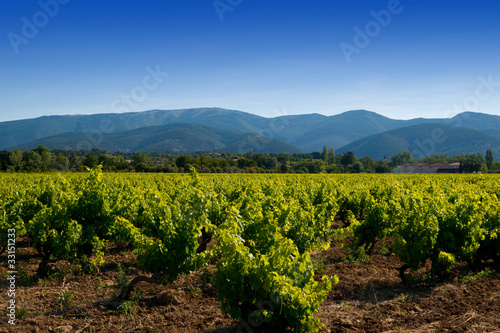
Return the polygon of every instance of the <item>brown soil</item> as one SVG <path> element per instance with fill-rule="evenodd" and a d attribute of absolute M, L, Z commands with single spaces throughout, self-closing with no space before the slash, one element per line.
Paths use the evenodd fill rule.
<path fill-rule="evenodd" d="M 121 264 L 129 280 L 142 273 L 136 267 L 133 253 L 116 251 L 105 256 L 106 263 L 96 274 L 75 274 L 74 268 L 64 261 L 55 264 L 56 273 L 50 278 L 36 282 L 30 277 L 36 269 L 39 259 L 31 248 L 18 248 L 17 256 L 16 307 L 26 311 L 25 318 L 16 320 L 16 326 L 7 324 L 6 309 L 0 320 L 0 332 L 199 332 L 212 333 L 237 332 L 238 322 L 221 313 L 215 290 L 210 281 L 215 269 L 213 265 L 204 270 L 180 277 L 174 284 L 166 286 L 141 283 L 136 288 L 131 314 L 127 314 L 124 305 L 119 312 L 110 303 L 117 291 L 112 286 L 116 283 L 117 263 Z M 500 267 L 488 262 L 482 269 L 488 268 L 491 273 L 486 276 L 472 272 L 464 265 L 457 264 L 447 281 L 440 282 L 427 278 L 428 271 L 423 269 L 409 276 L 410 285 L 402 285 L 396 268 L 402 264 L 392 255 L 375 254 L 363 262 L 350 263 L 345 260 L 348 250 L 334 245 L 328 251 L 314 255 L 319 274 L 338 275 L 340 281 L 333 289 L 328 298 L 321 306 L 317 315 L 326 326 L 325 332 L 500 332 Z M 1 257 L 3 265 L 1 307 L 5 309 L 8 301 L 6 275 L 6 254 Z"/>

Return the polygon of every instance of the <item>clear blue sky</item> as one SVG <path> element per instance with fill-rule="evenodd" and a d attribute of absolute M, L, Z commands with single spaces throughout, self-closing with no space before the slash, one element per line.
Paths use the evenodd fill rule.
<path fill-rule="evenodd" d="M 0 7 L 0 121 L 59 114 L 82 114 L 198 107 L 221 107 L 249 112 L 269 117 L 288 114 L 318 113 L 331 115 L 354 109 L 368 109 L 393 118 L 446 117 L 467 110 L 500 115 L 500 1 L 442 1 L 408 0 L 394 1 L 316 0 L 302 1 L 286 0 L 179 0 L 149 1 L 41 0 L 42 7 L 38 0 L 2 1 Z M 149 72 L 160 71 L 155 80 Z M 380 15 L 378 23 L 372 12 Z"/>

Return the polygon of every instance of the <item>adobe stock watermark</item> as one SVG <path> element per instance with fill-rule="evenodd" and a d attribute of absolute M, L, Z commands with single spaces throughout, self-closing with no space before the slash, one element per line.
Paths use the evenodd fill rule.
<path fill-rule="evenodd" d="M 371 10 L 370 15 L 374 18 L 364 25 L 363 29 L 357 26 L 353 27 L 355 33 L 352 44 L 343 41 L 339 45 L 341 51 L 347 63 L 351 63 L 353 54 L 360 54 L 362 50 L 366 48 L 371 42 L 375 38 L 380 34 L 383 28 L 387 28 L 392 21 L 393 16 L 400 14 L 404 8 L 399 0 L 389 0 L 387 4 L 387 8 L 379 11 Z M 406 0 L 411 1 L 413 0 Z"/>
<path fill-rule="evenodd" d="M 91 150 L 94 148 L 98 148 L 104 139 L 104 134 L 114 132 L 115 127 L 109 118 L 104 118 L 106 119 L 101 120 L 98 127 L 99 128 L 82 131 L 85 138 L 81 141 L 74 147 L 68 146 L 65 147 L 66 150 L 74 150 L 78 151 L 83 150 Z"/>
<path fill-rule="evenodd" d="M 270 144 L 277 134 L 285 130 L 287 125 L 289 124 L 289 119 L 282 117 L 287 115 L 286 109 L 281 110 L 275 110 L 275 114 L 279 115 L 271 119 L 268 126 L 263 129 L 256 135 L 251 137 L 247 140 L 245 140 L 238 145 L 237 152 L 241 154 L 248 152 L 254 151 L 258 151 L 264 148 L 269 144 Z"/>
<path fill-rule="evenodd" d="M 133 109 L 138 107 L 140 102 L 142 102 L 148 97 L 148 93 L 158 88 L 165 78 L 169 76 L 169 72 L 162 72 L 160 69 L 160 65 L 156 65 L 156 68 L 153 70 L 149 65 L 145 69 L 147 73 L 142 80 L 142 84 L 134 86 L 128 94 L 123 94 L 118 98 L 113 101 L 111 107 L 112 111 L 120 113 L 130 111 Z"/>
<path fill-rule="evenodd" d="M 20 45 L 26 44 L 38 35 L 40 29 L 46 26 L 50 20 L 50 18 L 54 18 L 59 13 L 61 5 L 67 5 L 71 0 L 39 0 L 38 4 L 41 10 L 34 13 L 30 19 L 25 16 L 21 18 L 22 24 L 20 34 L 12 32 L 7 33 L 7 37 L 9 40 L 14 52 L 18 55 Z"/>
<path fill-rule="evenodd" d="M 8 268 L 7 273 L 7 284 L 8 288 L 7 295 L 9 299 L 7 307 L 7 320 L 10 325 L 15 325 L 16 317 L 16 277 L 17 272 L 16 269 L 16 229 L 7 229 L 7 248 L 8 252 L 7 261 Z"/>
<path fill-rule="evenodd" d="M 226 12 L 231 12 L 244 1 L 242 0 L 214 0 L 212 4 L 221 22 L 224 21 L 224 16 Z"/>
<path fill-rule="evenodd" d="M 112 102 L 111 109 L 113 113 L 122 113 L 131 111 L 139 106 L 140 103 L 147 99 L 149 92 L 156 90 L 169 74 L 168 72 L 162 72 L 158 63 L 154 69 L 148 65 L 145 69 L 146 73 L 142 79 L 141 83 L 133 87 L 128 94 L 123 94 Z M 85 139 L 79 142 L 75 148 L 77 150 L 90 150 L 93 148 L 98 148 L 102 143 L 104 139 L 104 134 L 115 132 L 115 127 L 109 118 L 105 118 L 100 123 L 98 128 L 84 131 Z M 66 150 L 72 150 L 72 148 L 67 145 Z"/>
<path fill-rule="evenodd" d="M 500 81 L 494 81 L 493 77 L 490 73 L 487 78 L 483 76 L 478 77 L 478 84 L 477 84 L 473 94 L 466 96 L 461 103 L 455 103 L 452 108 L 446 111 L 446 118 L 451 118 L 463 112 L 468 111 L 474 112 L 478 110 L 483 102 L 489 99 L 500 87 Z M 442 144 L 448 140 L 448 136 L 443 128 L 438 127 L 433 130 L 429 138 L 422 140 L 417 139 L 413 142 L 417 145 L 418 149 L 411 152 L 414 157 L 418 158 L 430 155 L 435 154 L 437 145 Z M 461 117 L 454 118 L 450 124 L 454 127 L 461 127 L 464 119 L 468 118 L 466 114 Z"/>
<path fill-rule="evenodd" d="M 476 111 L 481 107 L 481 103 L 489 99 L 500 87 L 500 81 L 494 81 L 492 73 L 487 78 L 480 76 L 477 78 L 478 82 L 474 91 L 474 93 L 465 97 L 462 103 L 455 103 L 451 109 L 447 110 L 446 117 L 449 118 L 466 111 Z M 452 126 L 461 126 L 462 118 L 458 118 L 454 121 L 457 122 Z"/>

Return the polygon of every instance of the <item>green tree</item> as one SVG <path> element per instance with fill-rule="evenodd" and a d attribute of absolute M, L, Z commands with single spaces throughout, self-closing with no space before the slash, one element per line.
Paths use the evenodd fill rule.
<path fill-rule="evenodd" d="M 42 145 L 40 145 L 35 149 L 32 150 L 36 152 L 41 156 L 42 156 L 44 152 L 45 153 L 50 153 L 50 150 L 44 146 Z"/>
<path fill-rule="evenodd" d="M 99 164 L 99 160 L 97 156 L 93 155 L 88 155 L 90 156 L 85 157 L 83 161 L 83 165 L 89 168 L 94 169 Z"/>
<path fill-rule="evenodd" d="M 70 164 L 70 168 L 73 172 L 74 171 L 80 172 L 84 170 L 83 165 L 84 156 L 71 156 L 69 159 Z"/>
<path fill-rule="evenodd" d="M 422 163 L 432 164 L 435 163 L 448 163 L 449 161 L 449 157 L 447 154 L 437 155 L 439 154 L 435 154 L 427 156 L 426 156 L 419 161 Z"/>
<path fill-rule="evenodd" d="M 480 171 L 482 173 L 488 173 L 488 168 L 486 164 L 481 164 Z"/>
<path fill-rule="evenodd" d="M 240 159 L 239 159 L 237 163 L 239 169 L 240 168 L 255 167 L 258 165 L 256 161 L 244 158 Z"/>
<path fill-rule="evenodd" d="M 482 165 L 486 162 L 484 157 L 482 153 L 479 153 L 475 154 L 469 154 L 461 155 L 453 158 L 457 158 L 459 159 L 457 160 L 461 162 L 461 171 L 467 173 L 469 173 L 481 171 Z"/>
<path fill-rule="evenodd" d="M 277 159 L 280 164 L 285 164 L 285 165 L 289 162 L 291 155 L 288 153 L 280 153 Z"/>
<path fill-rule="evenodd" d="M 487 169 L 490 172 L 496 172 L 496 173 L 500 172 L 500 163 L 499 161 L 495 161 L 494 163 L 493 161 L 492 167 Z"/>
<path fill-rule="evenodd" d="M 323 148 L 322 157 L 322 159 L 326 162 L 328 158 L 328 149 L 325 145 Z"/>
<path fill-rule="evenodd" d="M 44 170 L 52 169 L 55 161 L 56 159 L 54 155 L 47 149 L 46 151 L 42 151 L 41 155 L 40 153 L 41 159 L 41 163 Z"/>
<path fill-rule="evenodd" d="M 409 151 L 403 151 L 405 152 L 400 152 L 392 156 L 391 160 L 390 165 L 394 167 L 414 162 L 414 159 Z"/>
<path fill-rule="evenodd" d="M 485 156 L 486 164 L 489 170 L 490 168 L 491 170 L 494 161 L 493 154 L 493 153 L 491 149 L 487 149 L 486 155 Z"/>
<path fill-rule="evenodd" d="M 328 158 L 330 159 L 334 158 L 335 154 L 334 156 L 334 150 L 333 148 L 329 148 L 328 153 Z"/>
<path fill-rule="evenodd" d="M 391 170 L 389 166 L 383 161 L 379 161 L 376 166 L 375 168 L 375 172 L 378 173 L 389 173 Z"/>
<path fill-rule="evenodd" d="M 14 150 L 9 153 L 9 163 L 16 168 L 21 166 L 23 158 L 23 152 L 20 150 Z"/>
<path fill-rule="evenodd" d="M 344 166 L 347 166 L 353 164 L 356 160 L 356 158 L 353 152 L 351 151 L 344 153 L 340 156 L 340 164 Z"/>
<path fill-rule="evenodd" d="M 104 154 L 99 156 L 99 162 L 102 163 L 104 170 L 110 171 L 123 170 L 127 170 L 129 166 L 128 162 L 121 156 L 117 156 L 110 154 Z"/>
<path fill-rule="evenodd" d="M 179 168 L 183 168 L 189 163 L 191 163 L 191 158 L 189 156 L 181 155 L 175 161 L 176 166 Z"/>
<path fill-rule="evenodd" d="M 369 156 L 366 156 L 361 158 L 360 157 L 359 161 L 362 165 L 362 170 L 365 172 L 374 172 L 376 167 L 376 163 L 374 159 L 373 158 Z"/>
<path fill-rule="evenodd" d="M 140 164 L 144 165 L 145 166 L 150 167 L 153 165 L 153 161 L 150 155 L 148 154 L 144 154 L 140 152 L 137 153 L 132 156 L 132 164 L 134 167 Z"/>
<path fill-rule="evenodd" d="M 362 170 L 362 165 L 359 161 L 355 161 L 354 163 L 348 166 L 348 169 L 349 173 L 360 173 Z"/>
<path fill-rule="evenodd" d="M 68 170 L 69 166 L 69 160 L 67 156 L 63 153 L 59 153 L 56 157 L 55 163 L 56 167 L 57 168 L 64 171 Z"/>
<path fill-rule="evenodd" d="M 23 159 L 25 165 L 28 171 L 38 171 L 41 165 L 41 157 L 36 151 L 32 150 L 28 151 L 24 154 Z"/>

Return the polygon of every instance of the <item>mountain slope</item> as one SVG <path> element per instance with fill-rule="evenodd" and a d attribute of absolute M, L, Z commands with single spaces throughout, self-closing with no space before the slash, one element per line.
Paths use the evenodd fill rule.
<path fill-rule="evenodd" d="M 414 157 L 419 158 L 433 154 L 446 154 L 453 155 L 478 152 L 485 153 L 487 149 L 492 149 L 494 153 L 500 152 L 500 139 L 477 130 L 443 124 L 422 124 L 400 128 L 370 136 L 356 141 L 344 146 L 336 151 L 341 152 L 353 151 L 357 157 L 370 156 L 377 160 L 382 159 L 385 155 L 388 158 L 397 153 L 407 150 L 411 152 Z"/>
<path fill-rule="evenodd" d="M 348 111 L 338 115 L 326 116 L 318 114 L 288 115 L 271 118 L 267 118 L 239 111 L 216 108 L 196 108 L 198 109 L 156 110 L 118 114 L 75 115 L 69 116 L 52 116 L 8 122 L 0 122 L 0 150 L 35 140 L 69 132 L 84 132 L 79 139 L 72 138 L 71 146 L 83 142 L 90 146 L 95 141 L 84 137 L 88 136 L 97 139 L 106 134 L 116 133 L 148 127 L 179 123 L 197 124 L 220 129 L 252 134 L 276 139 L 308 152 L 321 151 L 324 145 L 337 149 L 365 137 L 399 128 L 422 124 L 438 123 L 478 130 L 500 138 L 500 116 L 469 112 L 465 112 L 452 118 L 433 119 L 417 118 L 409 120 L 398 120 L 388 118 L 373 112 L 362 110 Z M 212 141 L 209 146 L 219 146 Z M 166 147 L 173 147 L 172 144 L 165 143 Z M 71 140 L 68 135 L 63 140 Z M 160 145 L 153 149 L 160 149 Z"/>
<path fill-rule="evenodd" d="M 156 110 L 115 114 L 76 115 L 60 116 L 48 116 L 32 119 L 4 122 L 0 122 L 0 149 L 2 149 L 38 139 L 68 132 L 89 132 L 103 134 L 120 132 L 147 127 L 180 122 L 197 123 L 218 128 L 234 130 L 244 132 L 254 132 L 259 130 L 252 123 L 257 124 L 266 118 L 243 112 L 216 108 L 202 108 L 198 109 L 172 110 Z"/>
<path fill-rule="evenodd" d="M 495 133 L 496 136 L 500 127 L 500 117 L 495 115 L 473 112 L 464 112 L 457 115 L 450 119 L 446 119 L 446 123 L 454 126 L 467 128 L 479 130 L 481 131 Z"/>
<path fill-rule="evenodd" d="M 405 120 L 394 120 L 383 116 L 373 112 L 362 110 L 344 112 L 344 113 L 328 117 L 319 124 L 310 129 L 302 136 L 291 141 L 291 143 L 307 151 L 321 151 L 324 145 L 336 149 L 353 141 L 360 139 L 369 135 L 378 133 L 404 126 Z"/>
<path fill-rule="evenodd" d="M 47 137 L 70 132 L 87 132 L 98 135 L 121 132 L 145 127 L 156 126 L 180 122 L 204 125 L 216 128 L 256 134 L 270 137 L 289 142 L 294 138 L 299 137 L 311 128 L 324 121 L 327 117 L 319 114 L 284 116 L 273 118 L 266 118 L 239 111 L 216 108 L 198 108 L 196 109 L 164 110 L 156 110 L 118 114 L 71 115 L 65 116 L 48 116 L 32 119 L 4 122 L 0 122 L 0 150 L 19 145 L 31 141 Z"/>
<path fill-rule="evenodd" d="M 113 152 L 117 151 L 134 152 L 194 152 L 220 150 L 233 151 L 240 146 L 235 144 L 246 141 L 254 145 L 251 151 L 260 149 L 264 152 L 275 152 L 280 149 L 287 152 L 294 153 L 303 152 L 299 149 L 278 140 L 267 138 L 259 141 L 251 140 L 254 134 L 219 129 L 203 125 L 183 123 L 174 123 L 160 126 L 151 126 L 123 132 L 105 134 L 93 133 L 93 134 L 77 132 L 73 133 L 65 133 L 32 141 L 10 148 L 10 150 L 19 149 L 29 150 L 35 148 L 39 145 L 43 145 L 50 149 L 62 149 L 60 150 L 97 148 Z M 266 141 L 266 145 L 258 144 Z"/>
<path fill-rule="evenodd" d="M 199 124 L 224 129 L 252 133 L 277 139 L 299 147 L 307 151 L 321 150 L 324 145 L 336 148 L 365 136 L 404 126 L 406 121 L 390 119 L 372 112 L 364 111 L 349 111 L 339 115 L 327 116 L 317 114 L 291 115 L 272 118 L 266 118 L 239 111 L 216 108 L 200 108 L 196 109 L 168 110 L 156 110 L 118 114 L 73 115 L 69 116 L 47 116 L 38 118 L 0 123 L 0 149 L 4 149 L 37 139 L 69 132 L 89 132 L 99 134 L 121 132 L 134 129 L 180 122 Z"/>
<path fill-rule="evenodd" d="M 227 152 L 244 153 L 248 152 L 265 153 L 276 153 L 287 152 L 293 154 L 305 153 L 302 149 L 301 149 L 279 140 L 253 134 L 251 134 L 243 139 L 233 143 L 219 150 Z"/>

